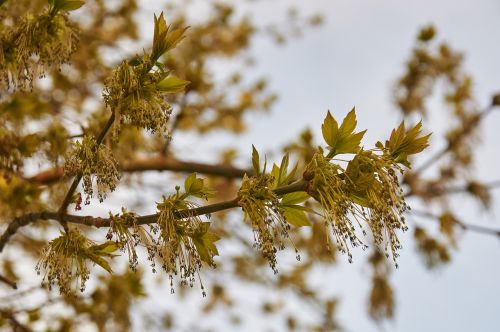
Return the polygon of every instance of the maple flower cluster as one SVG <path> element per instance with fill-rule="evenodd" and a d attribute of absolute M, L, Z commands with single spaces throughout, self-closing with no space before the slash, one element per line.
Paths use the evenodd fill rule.
<path fill-rule="evenodd" d="M 407 131 L 403 123 L 393 131 L 390 138 L 385 144 L 377 143 L 378 150 L 363 150 L 359 145 L 365 131 L 354 133 L 357 121 L 353 110 L 346 116 L 340 127 L 329 112 L 322 126 L 323 136 L 328 145 L 329 153 L 325 156 L 321 147 L 306 168 L 304 178 L 309 181 L 309 194 L 320 203 L 327 226 L 331 228 L 339 250 L 347 254 L 351 263 L 352 257 L 349 247 L 366 246 L 359 238 L 356 231 L 359 227 L 366 236 L 363 224 L 369 225 L 375 246 L 384 246 L 388 256 L 389 246 L 394 262 L 398 256 L 398 251 L 401 247 L 397 234 L 398 230 L 407 231 L 404 214 L 409 208 L 405 201 L 397 174 L 403 172 L 401 165 L 409 167 L 408 156 L 419 152 L 427 147 L 429 135 L 421 136 L 421 122 Z M 345 169 L 332 162 L 337 154 L 353 154 L 354 156 Z"/>
<path fill-rule="evenodd" d="M 74 288 L 78 288 L 83 292 L 85 288 L 86 281 L 89 279 L 90 271 L 87 262 L 89 260 L 111 273 L 111 269 L 108 262 L 104 257 L 113 257 L 111 253 L 117 249 L 116 245 L 112 242 L 107 242 L 101 245 L 97 245 L 78 231 L 77 229 L 73 229 L 63 233 L 57 238 L 52 240 L 42 251 L 41 258 L 37 264 L 36 269 L 39 275 L 42 269 L 46 271 L 43 279 L 42 284 L 47 280 L 46 286 L 50 289 L 57 283 L 61 294 L 68 294 L 72 293 Z M 70 284 L 75 282 L 75 287 Z"/>
<path fill-rule="evenodd" d="M 155 15 L 155 27 L 152 54 L 145 54 L 130 61 L 123 61 L 113 72 L 112 76 L 105 81 L 105 87 L 103 95 L 106 104 L 114 113 L 116 117 L 114 131 L 117 132 L 121 124 L 129 124 L 155 132 L 165 132 L 172 108 L 165 98 L 165 94 L 181 92 L 189 82 L 175 77 L 158 61 L 161 56 L 173 48 L 183 39 L 183 35 L 186 29 L 179 29 L 173 30 L 166 22 L 162 13 L 158 19 Z"/>
<path fill-rule="evenodd" d="M 86 197 L 86 204 L 90 204 L 90 199 L 93 195 L 92 177 L 96 177 L 97 195 L 101 203 L 106 197 L 107 193 L 115 189 L 120 177 L 117 167 L 117 163 L 108 147 L 104 145 L 97 146 L 96 140 L 91 136 L 85 135 L 82 142 L 76 141 L 73 145 L 73 149 L 68 153 L 64 167 L 65 174 L 72 176 L 79 174 L 83 174 L 83 186 Z"/>
<path fill-rule="evenodd" d="M 251 226 L 254 233 L 255 247 L 259 249 L 268 261 L 270 266 L 276 274 L 278 272 L 276 256 L 277 251 L 284 249 L 283 239 L 289 236 L 290 225 L 286 221 L 280 208 L 278 197 L 270 188 L 275 178 L 267 174 L 261 174 L 252 177 L 244 176 L 238 195 L 238 203 L 242 208 L 245 215 L 245 219 L 250 221 Z"/>
<path fill-rule="evenodd" d="M 215 268 L 214 256 L 219 255 L 214 243 L 220 239 L 217 235 L 209 231 L 210 222 L 203 222 L 199 216 L 193 215 L 181 215 L 182 212 L 196 207 L 197 205 L 185 199 L 191 196 L 205 198 L 211 197 L 211 191 L 206 188 L 202 179 L 198 178 L 194 174 L 186 179 L 184 186 L 185 192 L 181 195 L 180 188 L 176 186 L 176 193 L 168 196 L 163 196 L 163 200 L 157 204 L 158 218 L 153 233 L 160 233 L 157 239 L 151 238 L 147 247 L 150 260 L 155 273 L 155 260 L 158 259 L 162 268 L 169 276 L 171 283 L 171 291 L 174 292 L 173 283 L 174 275 L 179 275 L 182 285 L 189 285 L 193 287 L 197 276 L 200 281 L 202 291 L 205 296 L 204 287 L 199 274 L 203 262 Z"/>
<path fill-rule="evenodd" d="M 122 214 L 115 214 L 109 213 L 110 217 L 110 227 L 106 236 L 109 241 L 114 240 L 121 251 L 127 251 L 129 259 L 129 266 L 131 270 L 135 272 L 137 270 L 138 262 L 138 256 L 135 248 L 141 243 L 141 238 L 145 237 L 145 231 L 142 226 L 136 224 L 137 216 L 134 212 L 129 212 L 124 208 L 122 208 Z"/>
<path fill-rule="evenodd" d="M 84 1 L 50 0 L 47 13 L 35 16 L 28 14 L 22 17 L 18 23 L 0 36 L 0 70 L 3 74 L 1 81 L 9 87 L 18 88 L 24 88 L 31 87 L 35 78 L 42 76 L 50 68 L 56 68 L 68 61 L 70 57 L 76 50 L 79 38 L 76 26 L 70 22 L 65 12 L 77 9 L 83 5 Z"/>

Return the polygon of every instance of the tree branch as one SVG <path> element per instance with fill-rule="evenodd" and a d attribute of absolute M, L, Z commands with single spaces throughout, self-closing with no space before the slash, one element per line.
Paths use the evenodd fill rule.
<path fill-rule="evenodd" d="M 144 159 L 125 161 L 121 164 L 120 169 L 123 172 L 128 173 L 148 171 L 170 171 L 188 173 L 193 173 L 193 172 L 230 178 L 242 178 L 244 174 L 253 175 L 253 170 L 240 169 L 232 166 L 224 165 L 213 165 L 194 162 L 182 161 L 177 160 L 160 155 L 160 156 Z M 42 172 L 28 178 L 25 178 L 25 180 L 32 183 L 45 184 L 55 183 L 63 178 L 63 168 L 54 168 Z"/>
<path fill-rule="evenodd" d="M 466 230 L 484 234 L 497 236 L 500 237 L 500 229 L 494 229 L 477 225 L 469 224 L 455 219 L 456 224 L 463 229 Z M 410 213 L 414 215 L 437 221 L 439 222 L 440 216 L 427 211 L 417 210 L 411 209 Z"/>
<path fill-rule="evenodd" d="M 9 320 L 10 324 L 13 329 L 13 331 L 26 332 L 32 332 L 32 330 L 28 327 L 18 321 L 14 315 L 14 314 L 7 310 L 0 309 L 0 315 L 4 317 Z"/>
<path fill-rule="evenodd" d="M 433 197 L 438 196 L 449 194 L 453 194 L 466 192 L 470 191 L 470 183 L 464 185 L 450 186 L 442 188 L 432 188 L 432 190 L 429 190 L 425 193 Z M 500 180 L 495 180 L 493 181 L 480 184 L 486 188 L 486 189 L 491 190 L 500 188 Z M 416 194 L 412 191 L 410 191 L 404 195 L 405 198 L 414 196 Z"/>
<path fill-rule="evenodd" d="M 7 284 L 9 286 L 14 289 L 17 289 L 17 285 L 16 282 L 13 281 L 7 278 L 2 275 L 0 275 L 0 282 Z"/>
<path fill-rule="evenodd" d="M 454 146 L 460 142 L 460 137 L 453 141 L 449 141 L 446 146 L 441 149 L 428 159 L 425 162 L 415 169 L 414 174 L 419 174 L 434 164 L 452 150 Z M 482 119 L 483 119 L 497 106 L 493 101 L 490 105 L 483 110 L 479 112 L 478 116 L 472 124 L 468 131 L 470 131 L 480 123 Z"/>
<path fill-rule="evenodd" d="M 71 223 L 97 227 L 109 227 L 111 222 L 111 218 L 104 218 L 98 217 L 63 214 L 59 212 L 47 211 L 31 213 L 15 218 L 10 224 L 0 238 L 0 252 L 2 252 L 6 244 L 12 236 L 16 233 L 18 229 L 39 220 L 55 220 L 61 223 Z M 190 209 L 176 211 L 174 214 L 177 219 L 181 219 L 196 216 L 209 214 L 220 211 L 238 207 L 239 205 L 239 196 L 230 200 Z M 304 180 L 300 180 L 294 183 L 274 189 L 273 192 L 279 196 L 294 192 L 307 190 L 309 182 Z M 153 223 L 157 221 L 159 214 L 153 214 L 136 217 L 136 224 L 141 225 Z"/>

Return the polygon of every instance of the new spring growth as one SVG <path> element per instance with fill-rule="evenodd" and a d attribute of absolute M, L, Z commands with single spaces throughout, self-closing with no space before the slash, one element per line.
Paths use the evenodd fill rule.
<path fill-rule="evenodd" d="M 28 13 L 21 17 L 18 23 L 4 33 L 0 35 L 0 70 L 3 74 L 0 82 L 6 83 L 9 88 L 26 88 L 31 87 L 35 78 L 42 76 L 51 68 L 58 68 L 69 60 L 70 56 L 76 51 L 78 40 L 78 32 L 76 26 L 70 22 L 66 13 L 80 8 L 84 3 L 83 1 L 55 0 L 48 0 L 49 6 L 46 13 L 34 16 Z"/>
<path fill-rule="evenodd" d="M 174 292 L 173 285 L 173 275 L 179 275 L 182 285 L 189 284 L 192 288 L 198 276 L 204 296 L 205 292 L 199 273 L 203 262 L 215 268 L 214 256 L 219 254 L 215 242 L 220 239 L 216 234 L 209 231 L 210 222 L 203 222 L 200 216 L 187 216 L 181 219 L 175 216 L 177 212 L 197 207 L 195 203 L 188 201 L 188 197 L 196 197 L 206 199 L 213 196 L 212 191 L 205 187 L 203 179 L 197 177 L 194 173 L 184 181 L 184 193 L 180 193 L 180 187 L 176 187 L 176 193 L 168 196 L 164 196 L 161 202 L 157 203 L 158 215 L 157 224 L 159 228 L 159 235 L 157 240 L 153 240 L 152 245 L 148 248 L 149 258 L 152 262 L 153 271 L 155 271 L 155 260 L 159 261 L 163 270 L 169 275 L 171 282 L 171 291 Z"/>
<path fill-rule="evenodd" d="M 290 225 L 286 221 L 280 206 L 278 197 L 272 190 L 272 186 L 275 181 L 274 177 L 265 173 L 265 165 L 263 172 L 260 172 L 260 162 L 257 150 L 253 147 L 253 163 L 255 176 L 249 177 L 245 175 L 238 193 L 238 205 L 241 206 L 244 212 L 244 218 L 250 222 L 254 235 L 255 247 L 259 249 L 268 261 L 270 266 L 276 274 L 278 272 L 276 256 L 277 251 L 284 249 L 283 239 L 289 236 Z"/>
<path fill-rule="evenodd" d="M 373 236 L 374 243 L 378 246 L 385 246 L 386 254 L 390 251 L 394 260 L 398 257 L 398 251 L 401 247 L 397 234 L 397 230 L 405 231 L 407 228 L 403 214 L 409 208 L 404 199 L 397 175 L 403 172 L 401 165 L 411 167 L 407 156 L 420 152 L 428 146 L 429 135 L 421 136 L 421 122 L 407 131 L 403 123 L 393 131 L 389 140 L 384 144 L 378 141 L 376 150 L 365 150 L 359 145 L 364 132 L 355 133 L 356 118 L 354 108 L 345 118 L 340 127 L 329 112 L 322 126 L 323 136 L 328 146 L 329 152 L 326 156 L 320 147 L 304 171 L 304 179 L 309 180 L 309 194 L 320 203 L 327 226 L 331 228 L 335 240 L 340 251 L 348 254 L 349 261 L 353 261 L 350 247 L 364 246 L 357 234 L 358 227 L 366 235 L 363 225 L 367 225 Z M 348 163 L 345 169 L 339 164 L 333 163 L 337 154 L 353 154 L 354 156 Z"/>
<path fill-rule="evenodd" d="M 72 229 L 67 232 L 62 233 L 59 237 L 51 241 L 42 251 L 40 260 L 36 267 L 37 272 L 45 271 L 43 282 L 50 290 L 56 283 L 59 288 L 60 293 L 67 295 L 73 293 L 75 289 L 79 288 L 83 293 L 86 282 L 89 278 L 90 272 L 88 265 L 89 261 L 100 266 L 111 274 L 112 270 L 108 262 L 105 258 L 113 257 L 112 253 L 119 247 L 113 242 L 107 242 L 97 246 L 94 242 L 87 238 L 76 229 Z"/>
<path fill-rule="evenodd" d="M 141 240 L 146 236 L 144 228 L 136 223 L 137 216 L 134 212 L 129 212 L 123 207 L 121 214 L 117 214 L 113 215 L 110 211 L 110 227 L 106 236 L 107 240 L 114 241 L 122 252 L 126 251 L 129 258 L 129 266 L 132 271 L 136 271 L 138 263 L 138 256 L 136 252 L 136 247 L 141 244 Z"/>
<path fill-rule="evenodd" d="M 165 98 L 165 94 L 182 92 L 189 82 L 173 76 L 159 60 L 161 56 L 176 46 L 183 38 L 184 29 L 172 30 L 167 24 L 162 13 L 158 19 L 155 15 L 155 25 L 153 45 L 151 54 L 144 54 L 129 61 L 123 61 L 113 72 L 110 78 L 106 80 L 103 96 L 106 104 L 115 114 L 116 118 L 114 130 L 115 135 L 122 123 L 129 124 L 155 132 L 165 132 L 172 108 Z"/>
<path fill-rule="evenodd" d="M 90 198 L 93 197 L 93 190 L 92 179 L 96 178 L 97 196 L 101 203 L 106 197 L 107 193 L 115 189 L 120 177 L 117 167 L 117 163 L 110 150 L 106 145 L 102 145 L 97 146 L 96 141 L 92 136 L 85 135 L 82 141 L 76 141 L 67 156 L 64 168 L 65 174 L 71 176 L 78 174 L 83 174 L 83 188 L 86 195 L 86 204 L 90 204 Z"/>

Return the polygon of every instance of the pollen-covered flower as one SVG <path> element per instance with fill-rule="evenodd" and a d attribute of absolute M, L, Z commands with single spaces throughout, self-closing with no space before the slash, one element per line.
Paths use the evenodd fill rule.
<path fill-rule="evenodd" d="M 93 137 L 86 135 L 81 142 L 77 141 L 67 157 L 64 168 L 65 174 L 70 175 L 83 174 L 83 186 L 86 196 L 86 204 L 89 204 L 90 199 L 93 195 L 92 178 L 96 177 L 97 195 L 101 203 L 109 192 L 115 189 L 120 177 L 117 167 L 117 163 L 108 147 L 104 145 L 97 146 L 95 139 Z"/>
<path fill-rule="evenodd" d="M 2 80 L 9 86 L 15 88 L 24 88 L 31 87 L 34 79 L 39 76 L 43 76 L 46 71 L 51 68 L 57 68 L 68 61 L 71 55 L 76 49 L 78 41 L 78 34 L 76 26 L 69 21 L 67 14 L 63 13 L 59 13 L 53 16 L 48 13 L 38 16 L 26 15 L 9 31 L 4 36 L 3 40 L 0 40 L 2 45 L 0 55 L 0 70 L 3 74 Z"/>
<path fill-rule="evenodd" d="M 74 288 L 78 288 L 83 292 L 85 288 L 85 283 L 89 279 L 90 271 L 87 265 L 87 259 L 99 265 L 110 273 L 111 271 L 109 264 L 103 257 L 112 257 L 111 252 L 115 251 L 117 247 L 112 243 L 107 242 L 101 245 L 97 245 L 74 228 L 53 240 L 42 250 L 41 258 L 36 267 L 38 274 L 42 269 L 46 271 L 43 280 L 47 279 L 47 285 L 50 290 L 53 285 L 57 283 L 61 294 L 68 294 L 72 293 L 73 288 L 71 284 L 74 282 Z"/>
<path fill-rule="evenodd" d="M 238 203 L 244 211 L 245 219 L 249 221 L 254 233 L 255 246 L 261 251 L 263 255 L 269 262 L 270 267 L 277 273 L 277 265 L 276 254 L 278 250 L 284 249 L 283 239 L 288 238 L 290 226 L 286 221 L 279 207 L 279 200 L 275 193 L 270 189 L 274 180 L 272 176 L 265 174 L 261 174 L 253 177 L 244 176 L 241 187 L 238 193 Z"/>

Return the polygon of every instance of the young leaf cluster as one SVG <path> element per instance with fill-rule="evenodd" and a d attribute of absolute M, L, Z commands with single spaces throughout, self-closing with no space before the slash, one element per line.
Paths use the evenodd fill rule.
<path fill-rule="evenodd" d="M 184 29 L 173 30 L 167 25 L 162 13 L 158 19 L 155 15 L 155 32 L 151 54 L 144 54 L 129 61 L 123 61 L 113 72 L 110 78 L 106 80 L 103 96 L 106 104 L 114 113 L 116 117 L 115 133 L 121 124 L 129 124 L 155 132 L 166 132 L 166 126 L 173 108 L 165 99 L 165 94 L 181 92 L 189 82 L 172 75 L 159 60 L 161 56 L 176 46 L 183 38 Z"/>
<path fill-rule="evenodd" d="M 327 226 L 331 229 L 339 249 L 343 252 L 347 252 L 351 262 L 352 257 L 349 247 L 365 246 L 356 233 L 357 227 L 366 233 L 362 224 L 367 225 L 371 231 L 374 243 L 378 246 L 385 246 L 386 254 L 390 249 L 394 261 L 398 256 L 398 251 L 401 247 L 396 231 L 407 229 L 404 214 L 408 208 L 396 173 L 404 171 L 398 164 L 410 167 L 406 156 L 420 152 L 428 146 L 429 135 L 421 136 L 421 122 L 407 131 L 403 123 L 392 134 L 385 146 L 377 142 L 378 151 L 364 150 L 360 145 L 360 141 L 365 131 L 355 133 L 356 117 L 353 109 L 345 118 L 340 128 L 329 112 L 322 126 L 323 135 L 330 151 L 326 156 L 320 147 L 306 168 L 304 178 L 310 181 L 309 194 L 320 203 Z M 348 153 L 354 155 L 345 168 L 334 162 L 333 156 L 341 153 Z"/>

